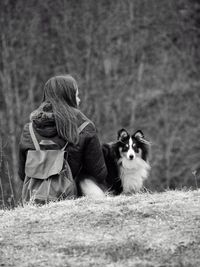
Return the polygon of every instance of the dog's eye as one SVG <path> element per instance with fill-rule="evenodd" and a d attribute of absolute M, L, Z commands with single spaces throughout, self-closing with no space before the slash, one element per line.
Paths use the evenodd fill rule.
<path fill-rule="evenodd" d="M 125 147 L 128 148 L 129 148 L 129 145 L 127 143 Z"/>

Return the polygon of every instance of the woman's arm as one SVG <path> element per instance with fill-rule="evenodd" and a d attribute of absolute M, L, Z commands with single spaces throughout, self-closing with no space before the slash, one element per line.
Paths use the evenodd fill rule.
<path fill-rule="evenodd" d="M 18 173 L 19 177 L 23 182 L 25 178 L 25 166 L 26 158 L 26 154 L 23 149 L 20 143 L 19 147 L 19 151 L 18 156 L 19 154 L 18 167 Z"/>
<path fill-rule="evenodd" d="M 25 178 L 25 169 L 26 157 L 28 148 L 32 147 L 32 143 L 30 137 L 28 125 L 27 123 L 24 127 L 23 131 L 21 135 L 19 146 L 18 157 L 18 173 L 19 177 L 23 182 Z"/>
<path fill-rule="evenodd" d="M 107 169 L 105 163 L 101 145 L 98 137 L 96 132 L 95 130 L 92 134 L 88 134 L 85 141 L 84 150 L 83 163 L 84 169 L 88 175 L 93 176 L 96 181 L 96 182 L 104 185 L 107 174 Z"/>

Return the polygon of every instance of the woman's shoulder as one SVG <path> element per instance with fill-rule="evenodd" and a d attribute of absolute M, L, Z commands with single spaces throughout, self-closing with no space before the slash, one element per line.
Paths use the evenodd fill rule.
<path fill-rule="evenodd" d="M 89 119 L 87 120 L 83 120 L 83 121 L 79 123 L 78 129 L 79 133 L 81 133 L 85 135 L 93 135 L 97 133 L 96 127 L 94 123 L 90 120 Z"/>
<path fill-rule="evenodd" d="M 20 141 L 20 145 L 24 147 L 32 147 L 32 143 L 30 135 L 29 127 L 29 123 L 26 123 L 23 128 L 21 135 Z"/>
<path fill-rule="evenodd" d="M 78 131 L 82 133 L 89 134 L 95 134 L 97 132 L 95 124 L 86 116 L 81 112 L 79 110 L 78 115 Z"/>
<path fill-rule="evenodd" d="M 30 122 L 26 123 L 25 123 L 23 127 L 22 134 L 22 136 L 28 136 L 30 134 L 29 131 L 29 126 Z"/>

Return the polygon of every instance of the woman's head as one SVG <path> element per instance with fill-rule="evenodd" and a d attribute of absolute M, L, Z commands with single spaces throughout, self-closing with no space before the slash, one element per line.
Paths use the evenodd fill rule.
<path fill-rule="evenodd" d="M 76 108 L 78 107 L 80 100 L 78 96 L 78 86 L 76 80 L 70 75 L 60 75 L 51 78 L 47 81 L 44 87 L 44 101 L 50 101 L 53 99 L 59 102 L 64 102 L 68 104 L 70 106 Z"/>
<path fill-rule="evenodd" d="M 47 82 L 44 87 L 44 92 L 43 101 L 49 101 L 52 105 L 54 115 L 58 134 L 65 140 L 75 144 L 78 142 L 78 134 L 77 115 L 78 113 L 77 108 L 79 104 L 80 100 L 78 96 L 78 88 L 76 80 L 70 75 L 61 75 L 50 78 Z"/>

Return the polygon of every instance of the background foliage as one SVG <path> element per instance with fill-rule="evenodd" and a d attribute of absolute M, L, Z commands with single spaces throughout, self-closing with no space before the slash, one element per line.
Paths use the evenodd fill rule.
<path fill-rule="evenodd" d="M 200 4 L 198 0 L 97 0 L 47 0 L 43 1 L 31 0 L 2 0 L 0 4 L 0 26 L 1 30 L 0 41 L 0 182 L 1 199 L 3 205 L 14 202 L 14 195 L 10 185 L 14 185 L 15 200 L 19 194 L 21 184 L 17 177 L 17 156 L 19 137 L 24 124 L 29 118 L 29 114 L 41 101 L 43 86 L 47 79 L 54 75 L 64 73 L 71 73 L 78 81 L 82 101 L 81 108 L 86 115 L 96 123 L 102 142 L 107 142 L 115 139 L 117 130 L 121 127 L 125 127 L 132 132 L 139 128 L 143 130 L 148 139 L 152 141 L 151 158 L 152 171 L 147 187 L 153 190 L 161 190 L 186 186 L 195 187 L 200 184 L 200 177 L 191 173 L 200 167 L 199 150 L 199 136 L 200 130 L 199 117 L 200 97 L 199 84 L 200 52 L 199 48 L 200 34 Z"/>

